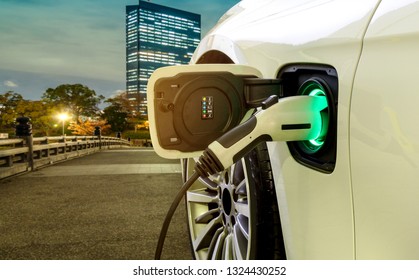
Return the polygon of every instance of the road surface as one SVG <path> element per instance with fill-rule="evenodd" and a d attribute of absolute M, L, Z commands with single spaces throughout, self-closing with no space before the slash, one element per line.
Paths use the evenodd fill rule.
<path fill-rule="evenodd" d="M 153 150 L 145 149 L 126 148 L 124 149 L 106 150 L 83 157 L 56 164 L 36 171 L 6 179 L 0 180 L 0 259 L 53 259 L 64 260 L 68 259 L 95 260 L 146 260 L 153 259 L 159 233 L 164 217 L 177 191 L 182 185 L 179 161 L 163 159 L 157 156 Z M 191 259 L 185 214 L 185 207 L 183 202 L 178 208 L 170 227 L 161 259 Z"/>

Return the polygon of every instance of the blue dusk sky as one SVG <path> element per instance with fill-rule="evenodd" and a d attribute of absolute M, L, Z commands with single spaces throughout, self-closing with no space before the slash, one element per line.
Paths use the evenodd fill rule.
<path fill-rule="evenodd" d="M 130 5 L 137 5 L 139 0 L 0 0 L 0 95 L 10 90 L 22 94 L 25 99 L 38 100 L 47 88 L 54 88 L 61 84 L 81 83 L 107 97 L 125 89 L 125 6 Z M 227 10 L 236 4 L 239 0 L 154 0 L 150 2 L 196 13 L 201 14 L 202 36 L 204 36 Z"/>

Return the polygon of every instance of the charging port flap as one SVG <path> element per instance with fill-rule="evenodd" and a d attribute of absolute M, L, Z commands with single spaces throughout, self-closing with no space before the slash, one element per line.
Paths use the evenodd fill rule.
<path fill-rule="evenodd" d="M 244 91 L 246 79 L 258 78 L 262 76 L 258 70 L 249 66 L 228 64 L 200 64 L 196 65 L 187 65 L 158 68 L 150 77 L 147 88 L 148 111 L 149 117 L 151 138 L 156 152 L 161 156 L 167 158 L 183 158 L 199 156 L 208 145 L 241 122 L 249 108 Z"/>

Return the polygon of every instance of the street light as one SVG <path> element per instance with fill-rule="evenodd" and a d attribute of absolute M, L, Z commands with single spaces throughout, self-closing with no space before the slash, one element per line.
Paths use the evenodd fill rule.
<path fill-rule="evenodd" d="M 65 135 L 64 132 L 65 134 L 64 128 L 65 122 L 69 117 L 70 116 L 66 113 L 62 113 L 58 115 L 58 119 L 62 121 L 62 135 L 65 136 Z"/>

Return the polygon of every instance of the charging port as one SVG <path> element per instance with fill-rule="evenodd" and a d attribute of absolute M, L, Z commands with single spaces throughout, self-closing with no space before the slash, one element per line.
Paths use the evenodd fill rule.
<path fill-rule="evenodd" d="M 337 72 L 333 67 L 325 65 L 289 65 L 281 70 L 277 77 L 282 80 L 282 86 L 281 91 L 284 97 L 304 95 L 315 96 L 324 96 L 327 103 L 327 107 L 321 111 L 321 121 L 322 128 L 320 134 L 315 139 L 302 141 L 295 141 L 287 143 L 291 154 L 296 161 L 306 166 L 322 172 L 329 173 L 333 172 L 336 163 L 337 143 L 337 116 L 338 94 L 338 79 Z"/>

